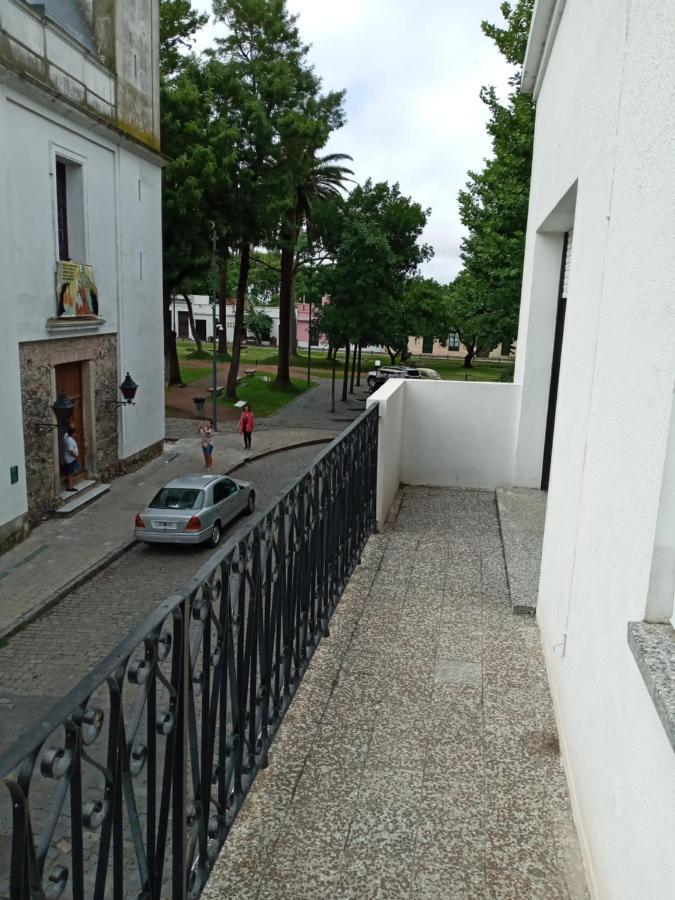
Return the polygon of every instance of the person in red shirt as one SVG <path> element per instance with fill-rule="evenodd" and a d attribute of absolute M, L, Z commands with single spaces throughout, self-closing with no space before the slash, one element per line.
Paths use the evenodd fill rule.
<path fill-rule="evenodd" d="M 250 408 L 249 404 L 245 404 L 240 419 L 238 429 L 243 436 L 245 449 L 251 449 L 251 436 L 254 426 L 254 416 Z"/>

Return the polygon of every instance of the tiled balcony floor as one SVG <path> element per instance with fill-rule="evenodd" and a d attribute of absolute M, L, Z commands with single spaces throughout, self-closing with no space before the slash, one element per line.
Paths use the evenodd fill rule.
<path fill-rule="evenodd" d="M 203 896 L 209 900 L 243 898 L 498 898 L 502 900 L 586 898 L 586 891 L 535 620 L 516 616 L 510 611 L 495 499 L 493 493 L 428 489 L 405 489 L 396 523 L 389 532 L 373 536 L 331 623 L 331 637 L 322 642 L 274 744 L 269 767 L 258 776 Z"/>

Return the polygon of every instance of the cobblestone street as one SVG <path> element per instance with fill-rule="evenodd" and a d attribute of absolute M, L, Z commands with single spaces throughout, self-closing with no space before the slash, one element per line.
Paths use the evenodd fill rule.
<path fill-rule="evenodd" d="M 66 598 L 43 616 L 9 639 L 0 650 L 0 753 L 25 728 L 57 699 L 61 697 L 114 647 L 116 643 L 158 603 L 190 577 L 208 558 L 209 550 L 204 548 L 136 546 Z M 234 475 L 255 483 L 258 511 L 321 450 L 319 446 L 309 446 L 276 454 L 247 464 Z M 239 518 L 223 534 L 224 539 L 242 523 Z"/>

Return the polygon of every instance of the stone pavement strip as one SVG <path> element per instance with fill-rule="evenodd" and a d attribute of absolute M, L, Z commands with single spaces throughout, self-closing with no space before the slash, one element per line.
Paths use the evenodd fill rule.
<path fill-rule="evenodd" d="M 49 520 L 36 528 L 26 540 L 0 557 L 0 639 L 8 635 L 43 611 L 83 577 L 100 568 L 129 546 L 133 540 L 133 517 L 164 483 L 181 474 L 204 471 L 199 439 L 196 435 L 165 446 L 163 454 L 135 472 L 111 482 L 110 492 L 70 518 Z M 314 429 L 292 428 L 259 429 L 255 432 L 253 452 L 245 451 L 231 422 L 228 429 L 217 434 L 215 440 L 214 471 L 228 471 L 244 461 L 270 451 L 317 441 L 330 440 L 336 435 L 337 428 Z M 194 421 L 192 428 L 194 435 L 199 424 Z"/>
<path fill-rule="evenodd" d="M 387 898 L 472 898 L 503 900 L 581 900 L 588 896 L 571 812 L 537 626 L 534 620 L 511 613 L 495 498 L 491 492 L 407 488 L 392 530 L 372 537 L 331 622 L 330 637 L 322 641 L 272 747 L 269 767 L 258 775 L 205 890 L 204 900 L 259 898 Z"/>

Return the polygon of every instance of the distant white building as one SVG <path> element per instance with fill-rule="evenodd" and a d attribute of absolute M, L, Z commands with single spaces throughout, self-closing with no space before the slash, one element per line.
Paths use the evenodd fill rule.
<path fill-rule="evenodd" d="M 536 0 L 522 87 L 535 97 L 537 114 L 517 356 L 513 384 L 390 381 L 374 396 L 379 402 L 378 520 L 383 522 L 400 483 L 487 488 L 514 486 L 548 490 L 537 614 L 555 707 L 562 754 L 592 897 L 607 900 L 671 900 L 675 894 L 675 614 L 675 105 L 675 7 L 671 1 Z M 528 672 L 522 672 L 522 692 L 537 690 Z"/>
<path fill-rule="evenodd" d="M 213 338 L 213 311 L 210 297 L 206 295 L 189 295 L 195 325 L 196 335 L 201 341 L 210 342 Z M 193 335 L 190 327 L 188 305 L 183 297 L 176 295 L 172 303 L 172 328 L 176 333 L 178 340 L 193 340 Z M 226 305 L 227 311 L 226 324 L 228 345 L 234 338 L 235 302 L 229 299 Z M 272 319 L 271 336 L 274 344 L 278 341 L 279 325 L 279 307 L 265 307 L 264 312 Z M 216 311 L 217 324 L 215 328 L 220 328 L 219 307 Z"/>
<path fill-rule="evenodd" d="M 161 159 L 159 153 L 159 1 L 109 0 L 104 16 L 96 3 L 67 0 L 46 0 L 41 4 L 17 0 L 0 0 L 0 271 L 3 330 L 0 358 L 0 415 L 4 424 L 0 437 L 0 544 L 10 541 L 57 505 L 63 478 L 62 438 L 66 420 L 57 427 L 52 406 L 62 391 L 73 404 L 68 420 L 75 428 L 84 472 L 93 480 L 108 479 L 158 452 L 164 434 L 161 278 Z M 110 402 L 121 399 L 118 387 L 128 371 L 139 386 L 135 406 L 116 407 Z"/>

